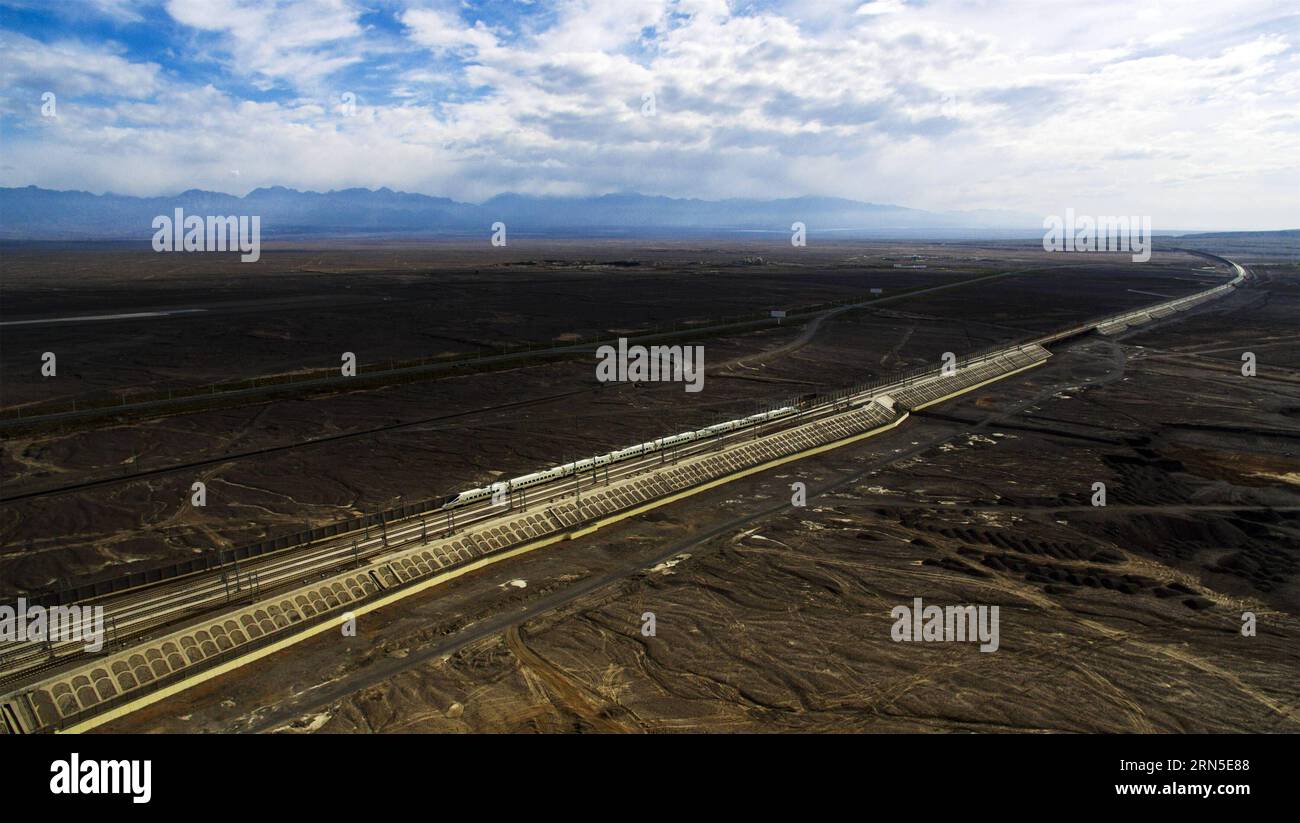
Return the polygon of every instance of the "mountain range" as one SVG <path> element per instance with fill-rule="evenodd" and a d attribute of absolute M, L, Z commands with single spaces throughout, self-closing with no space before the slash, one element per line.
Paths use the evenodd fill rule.
<path fill-rule="evenodd" d="M 302 191 L 278 186 L 256 189 L 243 196 L 194 189 L 172 196 L 144 197 L 25 187 L 0 189 L 0 238 L 11 240 L 123 240 L 152 238 L 152 219 L 183 209 L 186 215 L 259 215 L 263 237 L 340 234 L 450 235 L 489 232 L 493 222 L 504 222 L 510 233 L 635 235 L 735 232 L 789 233 L 793 222 L 804 222 L 810 235 L 828 232 L 902 237 L 967 235 L 992 231 L 1030 237 L 1041 232 L 1041 217 L 996 211 L 937 212 L 837 198 L 809 197 L 769 200 L 747 199 L 702 200 L 620 193 L 589 197 L 550 197 L 507 193 L 475 205 L 446 198 L 389 190 L 356 188 L 324 192 Z"/>

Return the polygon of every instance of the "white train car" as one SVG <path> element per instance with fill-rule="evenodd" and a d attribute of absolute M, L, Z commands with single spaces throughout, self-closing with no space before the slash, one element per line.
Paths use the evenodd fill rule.
<path fill-rule="evenodd" d="M 797 410 L 793 407 L 783 407 L 775 410 L 713 425 L 703 429 L 684 432 L 582 460 L 573 462 L 462 492 L 447 499 L 440 507 L 445 510 L 455 508 L 484 500 L 511 494 L 516 490 L 523 490 L 600 467 L 649 454 L 697 440 L 722 435 L 731 431 L 756 425 L 795 414 Z"/>

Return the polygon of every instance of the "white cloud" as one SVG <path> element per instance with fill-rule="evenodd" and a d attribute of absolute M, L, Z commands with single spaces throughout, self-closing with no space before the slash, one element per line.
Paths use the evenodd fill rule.
<path fill-rule="evenodd" d="M 436 51 L 466 50 L 472 53 L 491 50 L 497 46 L 496 36 L 480 21 L 469 27 L 461 23 L 452 13 L 430 8 L 408 9 L 400 19 L 411 31 L 410 37 L 415 42 Z"/>
<path fill-rule="evenodd" d="M 8 91 L 26 93 L 29 104 L 32 92 L 51 91 L 62 98 L 89 94 L 141 98 L 151 95 L 159 88 L 159 65 L 152 63 L 131 62 L 111 46 L 95 46 L 73 40 L 62 40 L 46 43 L 12 32 L 0 31 L 0 53 L 4 53 L 4 60 L 0 62 L 0 87 Z M 28 107 L 13 93 L 8 102 L 10 106 L 17 104 L 20 111 Z"/>
<path fill-rule="evenodd" d="M 347 0 L 279 0 L 273 3 L 254 0 L 167 0 L 167 12 L 179 22 L 196 29 L 224 35 L 231 55 L 230 68 L 234 72 L 259 78 L 264 86 L 281 80 L 299 86 L 314 82 L 346 66 L 362 60 L 361 37 L 363 33 L 357 21 L 362 9 Z"/>
<path fill-rule="evenodd" d="M 878 15 L 898 13 L 905 10 L 906 7 L 902 0 L 870 0 L 870 2 L 864 3 L 855 10 L 855 15 Z"/>

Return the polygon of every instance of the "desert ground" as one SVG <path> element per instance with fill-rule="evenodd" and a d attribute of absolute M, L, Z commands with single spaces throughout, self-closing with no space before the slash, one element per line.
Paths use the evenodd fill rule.
<path fill-rule="evenodd" d="M 107 725 L 107 731 L 547 731 L 799 730 L 1296 731 L 1300 650 L 1300 327 L 1300 277 L 1265 252 L 1249 261 L 1262 284 L 1185 316 L 1111 338 L 1088 336 L 1058 346 L 1046 366 L 920 413 L 898 430 L 705 493 L 578 540 L 499 564 L 363 617 L 356 638 L 327 633 Z M 836 243 L 798 250 L 766 244 L 520 242 L 498 258 L 457 246 L 271 248 L 256 273 L 218 259 L 166 260 L 127 249 L 23 248 L 3 256 L 3 321 L 204 308 L 166 317 L 0 326 L 1 409 L 322 368 L 352 350 L 363 363 L 464 354 L 753 315 L 884 293 L 859 309 L 705 335 L 706 390 L 597 384 L 588 353 L 377 386 L 251 400 L 185 413 L 32 428 L 4 437 L 0 575 L 6 595 L 34 592 L 382 507 L 441 494 L 732 416 L 806 392 L 865 380 L 1204 288 L 1227 277 L 1228 267 L 1172 250 L 1136 266 L 1120 255 L 1049 255 L 1030 245 Z M 999 605 L 1001 647 L 988 654 L 969 643 L 895 643 L 890 609 L 920 596 L 928 603 Z M 209 506 L 190 508 L 187 489 L 196 478 L 208 483 Z M 59 352 L 60 377 L 39 378 L 42 351 Z M 791 506 L 790 484 L 807 483 L 807 506 Z M 1257 354 L 1257 376 L 1240 374 L 1242 351 Z M 1094 482 L 1107 484 L 1107 506 L 1091 506 Z M 1254 636 L 1241 634 L 1246 611 L 1258 621 Z"/>

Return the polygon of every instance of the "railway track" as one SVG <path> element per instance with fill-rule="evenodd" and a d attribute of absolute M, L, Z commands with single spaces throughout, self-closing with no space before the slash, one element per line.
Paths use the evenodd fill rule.
<path fill-rule="evenodd" d="M 82 601 L 79 606 L 103 606 L 106 623 L 111 623 L 110 649 L 149 639 L 157 630 L 171 630 L 252 598 L 263 597 L 372 561 L 389 553 L 434 537 L 444 537 L 515 511 L 525 511 L 572 497 L 580 502 L 583 489 L 592 490 L 747 440 L 829 418 L 880 395 L 895 391 L 912 405 L 927 405 L 942 398 L 943 389 L 913 387 L 914 378 L 836 397 L 795 414 L 594 469 L 592 473 L 565 477 L 528 490 L 519 497 L 496 505 L 489 501 L 471 504 L 441 516 L 428 514 L 328 539 L 205 572 Z M 14 641 L 0 646 L 0 692 L 13 690 L 96 655 L 85 651 L 80 641 L 69 640 L 42 645 Z M 994 377 L 998 370 L 977 357 L 965 367 L 985 371 L 980 377 Z"/>
<path fill-rule="evenodd" d="M 364 564 L 388 552 L 434 536 L 446 536 L 516 510 L 525 510 L 570 497 L 580 497 L 584 489 L 592 489 L 779 429 L 790 421 L 779 420 L 685 444 L 679 447 L 599 468 L 594 475 L 571 476 L 534 488 L 501 505 L 486 501 L 472 504 L 441 517 L 429 514 L 329 539 L 196 574 L 80 602 L 79 606 L 103 606 L 106 623 L 111 623 L 112 636 L 106 639 L 106 648 L 149 637 L 154 630 L 182 625 L 185 621 L 254 597 L 273 594 L 312 579 Z M 10 690 L 89 656 L 79 641 L 67 640 L 44 645 L 16 641 L 0 644 L 0 691 Z M 843 401 L 806 412 L 789 419 L 805 424 L 833 414 Z"/>

